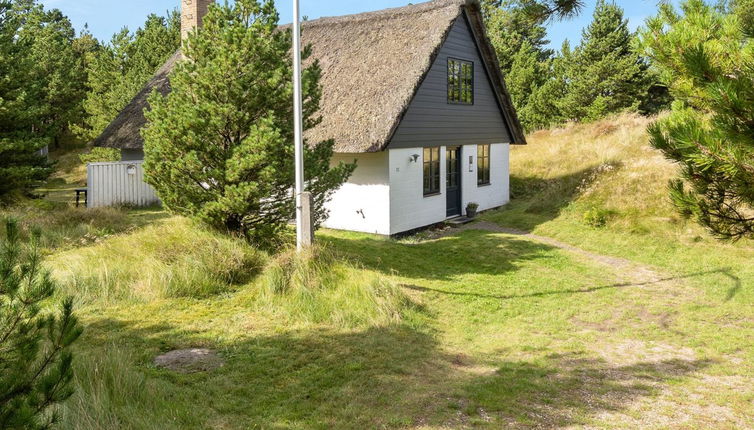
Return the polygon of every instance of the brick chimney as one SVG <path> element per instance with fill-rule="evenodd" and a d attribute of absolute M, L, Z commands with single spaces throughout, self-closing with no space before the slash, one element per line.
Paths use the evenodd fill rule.
<path fill-rule="evenodd" d="M 214 3 L 214 0 L 181 0 L 181 32 L 182 40 L 186 39 L 190 31 L 197 27 L 201 27 L 202 21 L 208 10 L 210 4 Z"/>

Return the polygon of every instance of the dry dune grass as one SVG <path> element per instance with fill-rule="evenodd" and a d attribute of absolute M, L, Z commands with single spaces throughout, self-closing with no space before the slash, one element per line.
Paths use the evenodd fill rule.
<path fill-rule="evenodd" d="M 512 148 L 511 165 L 514 197 L 534 197 L 535 193 L 544 194 L 533 200 L 527 211 L 531 213 L 553 211 L 575 203 L 579 210 L 595 206 L 612 214 L 612 223 L 630 228 L 640 228 L 641 222 L 653 221 L 677 222 L 677 217 L 668 199 L 667 182 L 677 174 L 677 168 L 649 145 L 646 128 L 654 119 L 632 114 L 624 114 L 588 124 L 570 124 L 561 128 L 539 131 L 529 136 L 529 146 Z"/>
<path fill-rule="evenodd" d="M 184 297 L 203 298 L 229 291 L 248 282 L 263 266 L 265 256 L 242 241 L 217 234 L 203 229 L 186 219 L 174 217 L 128 234 L 118 235 L 86 247 L 76 248 L 56 254 L 48 260 L 54 278 L 59 282 L 62 292 L 75 295 L 82 303 L 113 303 L 123 300 L 149 301 L 169 297 Z"/>

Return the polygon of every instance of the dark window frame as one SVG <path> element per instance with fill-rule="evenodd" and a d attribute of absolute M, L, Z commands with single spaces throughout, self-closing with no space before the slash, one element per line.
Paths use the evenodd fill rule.
<path fill-rule="evenodd" d="M 425 197 L 433 196 L 441 194 L 441 164 L 440 147 L 427 147 L 422 150 L 423 184 L 423 193 Z M 428 153 L 430 157 L 426 157 Z M 429 171 L 429 176 L 426 175 Z"/>
<path fill-rule="evenodd" d="M 475 65 L 474 61 L 460 59 L 452 57 L 448 57 L 447 62 L 447 98 L 448 104 L 452 104 L 473 106 L 475 102 Z M 467 76 L 463 76 L 464 65 L 470 66 L 470 74 Z M 455 62 L 460 66 L 459 68 L 453 67 Z M 456 85 L 456 78 L 458 82 Z"/>
<path fill-rule="evenodd" d="M 491 184 L 491 169 L 490 165 L 491 155 L 491 144 L 481 144 L 477 146 L 477 186 L 486 186 Z"/>

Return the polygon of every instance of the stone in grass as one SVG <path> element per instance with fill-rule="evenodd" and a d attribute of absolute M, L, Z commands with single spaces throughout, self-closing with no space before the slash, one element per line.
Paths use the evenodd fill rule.
<path fill-rule="evenodd" d="M 159 356 L 155 358 L 155 365 L 162 368 L 181 373 L 194 373 L 211 371 L 223 366 L 224 362 L 217 352 L 209 349 L 184 349 L 182 350 L 175 350 Z"/>

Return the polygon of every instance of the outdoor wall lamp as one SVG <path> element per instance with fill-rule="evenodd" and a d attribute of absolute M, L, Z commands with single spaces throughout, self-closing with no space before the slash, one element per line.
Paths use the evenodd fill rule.
<path fill-rule="evenodd" d="M 418 160 L 420 156 L 419 154 L 413 154 L 410 158 L 410 160 L 409 161 L 414 163 L 418 162 Z"/>

